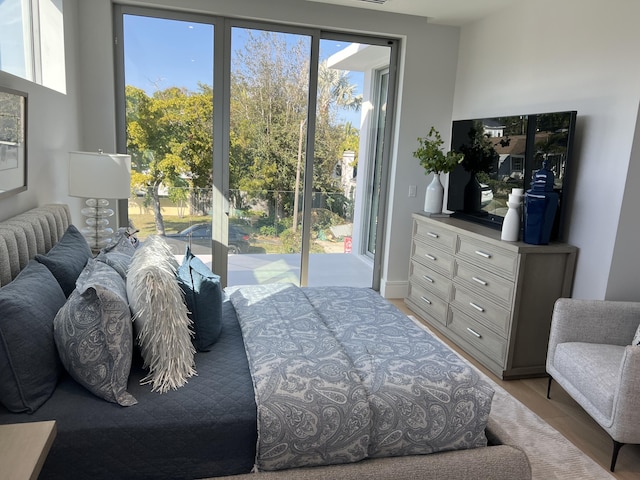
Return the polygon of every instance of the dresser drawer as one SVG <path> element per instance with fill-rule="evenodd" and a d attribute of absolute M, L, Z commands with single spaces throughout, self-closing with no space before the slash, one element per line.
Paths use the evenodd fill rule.
<path fill-rule="evenodd" d="M 427 314 L 443 326 L 446 326 L 446 322 L 448 309 L 448 301 L 444 300 L 434 293 L 423 288 L 419 285 L 411 282 L 409 284 L 409 300 L 423 313 Z"/>
<path fill-rule="evenodd" d="M 417 284 L 425 289 L 436 293 L 445 300 L 449 300 L 451 287 L 451 279 L 440 274 L 435 271 L 429 269 L 423 265 L 412 260 L 410 268 L 410 282 Z"/>
<path fill-rule="evenodd" d="M 424 243 L 434 245 L 448 253 L 453 254 L 455 248 L 456 234 L 452 231 L 437 224 L 426 221 L 422 221 L 418 219 L 414 219 L 414 227 L 413 238 L 417 239 Z"/>
<path fill-rule="evenodd" d="M 459 260 L 454 260 L 454 266 L 453 277 L 454 281 L 479 294 L 487 297 L 500 304 L 507 309 L 511 308 L 515 287 L 515 283 L 512 281 L 491 273 L 481 268 Z"/>
<path fill-rule="evenodd" d="M 453 270 L 453 256 L 429 244 L 425 244 L 418 240 L 414 240 L 412 246 L 412 260 L 440 273 L 450 278 Z"/>
<path fill-rule="evenodd" d="M 459 336 L 464 340 L 477 348 L 490 358 L 499 364 L 504 366 L 507 345 L 507 341 L 471 317 L 460 311 L 455 308 L 451 308 L 451 314 L 448 328 Z"/>
<path fill-rule="evenodd" d="M 457 255 L 462 259 L 480 267 L 491 271 L 512 281 L 516 275 L 518 257 L 517 253 L 502 249 L 494 245 L 480 241 L 470 237 L 459 235 L 458 238 Z"/>
<path fill-rule="evenodd" d="M 452 305 L 474 318 L 479 322 L 496 332 L 503 338 L 507 338 L 510 324 L 510 315 L 509 311 L 497 305 L 486 298 L 476 293 L 454 284 L 452 291 Z"/>

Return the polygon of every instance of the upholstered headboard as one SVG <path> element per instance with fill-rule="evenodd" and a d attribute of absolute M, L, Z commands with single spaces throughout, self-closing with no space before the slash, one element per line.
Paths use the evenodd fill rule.
<path fill-rule="evenodd" d="M 69 207 L 63 204 L 50 204 L 35 208 L 1 222 L 0 223 L 0 286 L 5 285 L 13 280 L 17 275 L 36 254 L 43 254 L 48 252 L 58 241 L 63 235 L 71 222 L 71 217 Z"/>

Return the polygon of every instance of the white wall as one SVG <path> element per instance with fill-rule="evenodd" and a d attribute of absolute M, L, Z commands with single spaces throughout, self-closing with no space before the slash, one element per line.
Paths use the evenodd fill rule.
<path fill-rule="evenodd" d="M 423 136 L 433 124 L 447 137 L 450 126 L 457 52 L 458 28 L 428 25 L 425 18 L 388 14 L 366 9 L 357 9 L 297 0 L 219 0 L 215 2 L 203 0 L 141 0 L 134 2 L 122 2 L 145 6 L 181 8 L 185 10 L 226 16 L 247 18 L 249 11 L 251 17 L 275 22 L 305 25 L 359 33 L 372 33 L 402 38 L 406 46 L 403 52 L 403 71 L 400 76 L 401 97 L 394 149 L 393 181 L 391 186 L 387 241 L 382 276 L 382 293 L 390 297 L 402 297 L 406 294 L 408 272 L 411 223 L 411 212 L 422 209 L 427 179 L 411 153 L 415 148 L 417 136 Z M 110 148 L 109 142 L 115 142 L 113 67 L 110 0 L 82 0 L 79 4 L 79 15 L 81 26 L 81 45 L 79 63 L 82 69 L 82 115 L 84 148 Z M 418 185 L 419 197 L 408 198 L 409 184 Z"/>
<path fill-rule="evenodd" d="M 80 204 L 79 200 L 68 197 L 66 193 L 68 185 L 67 172 L 68 152 L 79 148 L 80 128 L 81 123 L 78 116 L 78 102 L 76 68 L 77 22 L 77 0 L 65 0 L 63 4 L 65 19 L 65 45 L 67 91 L 66 95 L 0 71 L 0 85 L 28 93 L 28 170 L 27 191 L 5 199 L 0 200 L 0 220 L 4 219 L 39 205 L 57 202 L 67 203 L 74 208 Z"/>
<path fill-rule="evenodd" d="M 576 155 L 571 174 L 573 178 L 568 207 L 568 241 L 580 248 L 573 293 L 573 297 L 640 300 L 638 277 L 640 257 L 637 252 L 640 195 L 634 181 L 640 176 L 638 144 L 633 150 L 634 138 L 640 135 L 637 124 L 640 95 L 640 64 L 637 60 L 640 38 L 637 20 L 640 16 L 640 3 L 626 0 L 562 0 L 538 0 L 524 3 L 462 28 L 453 113 L 454 119 L 576 109 L 579 117 L 576 140 Z"/>

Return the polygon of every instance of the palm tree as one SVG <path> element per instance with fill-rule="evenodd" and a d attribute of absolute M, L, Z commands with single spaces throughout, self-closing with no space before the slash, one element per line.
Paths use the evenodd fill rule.
<path fill-rule="evenodd" d="M 355 111 L 359 111 L 362 104 L 362 95 L 354 95 L 357 85 L 350 83 L 348 71 L 329 68 L 325 59 L 319 65 L 318 75 L 317 116 L 330 121 L 331 109 L 332 106 L 340 107 Z M 305 118 L 300 124 L 298 151 L 295 186 L 293 216 L 293 224 L 292 228 L 294 232 L 297 230 L 298 216 L 298 207 L 299 187 L 303 149 L 304 125 L 307 123 Z"/>

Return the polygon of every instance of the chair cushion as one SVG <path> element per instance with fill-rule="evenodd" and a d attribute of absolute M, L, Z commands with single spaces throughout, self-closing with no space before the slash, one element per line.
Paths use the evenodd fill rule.
<path fill-rule="evenodd" d="M 554 366 L 561 375 L 568 381 L 596 408 L 608 419 L 612 416 L 614 396 L 617 389 L 620 373 L 620 364 L 625 351 L 625 346 L 574 342 L 566 342 L 557 345 L 554 360 Z"/>

